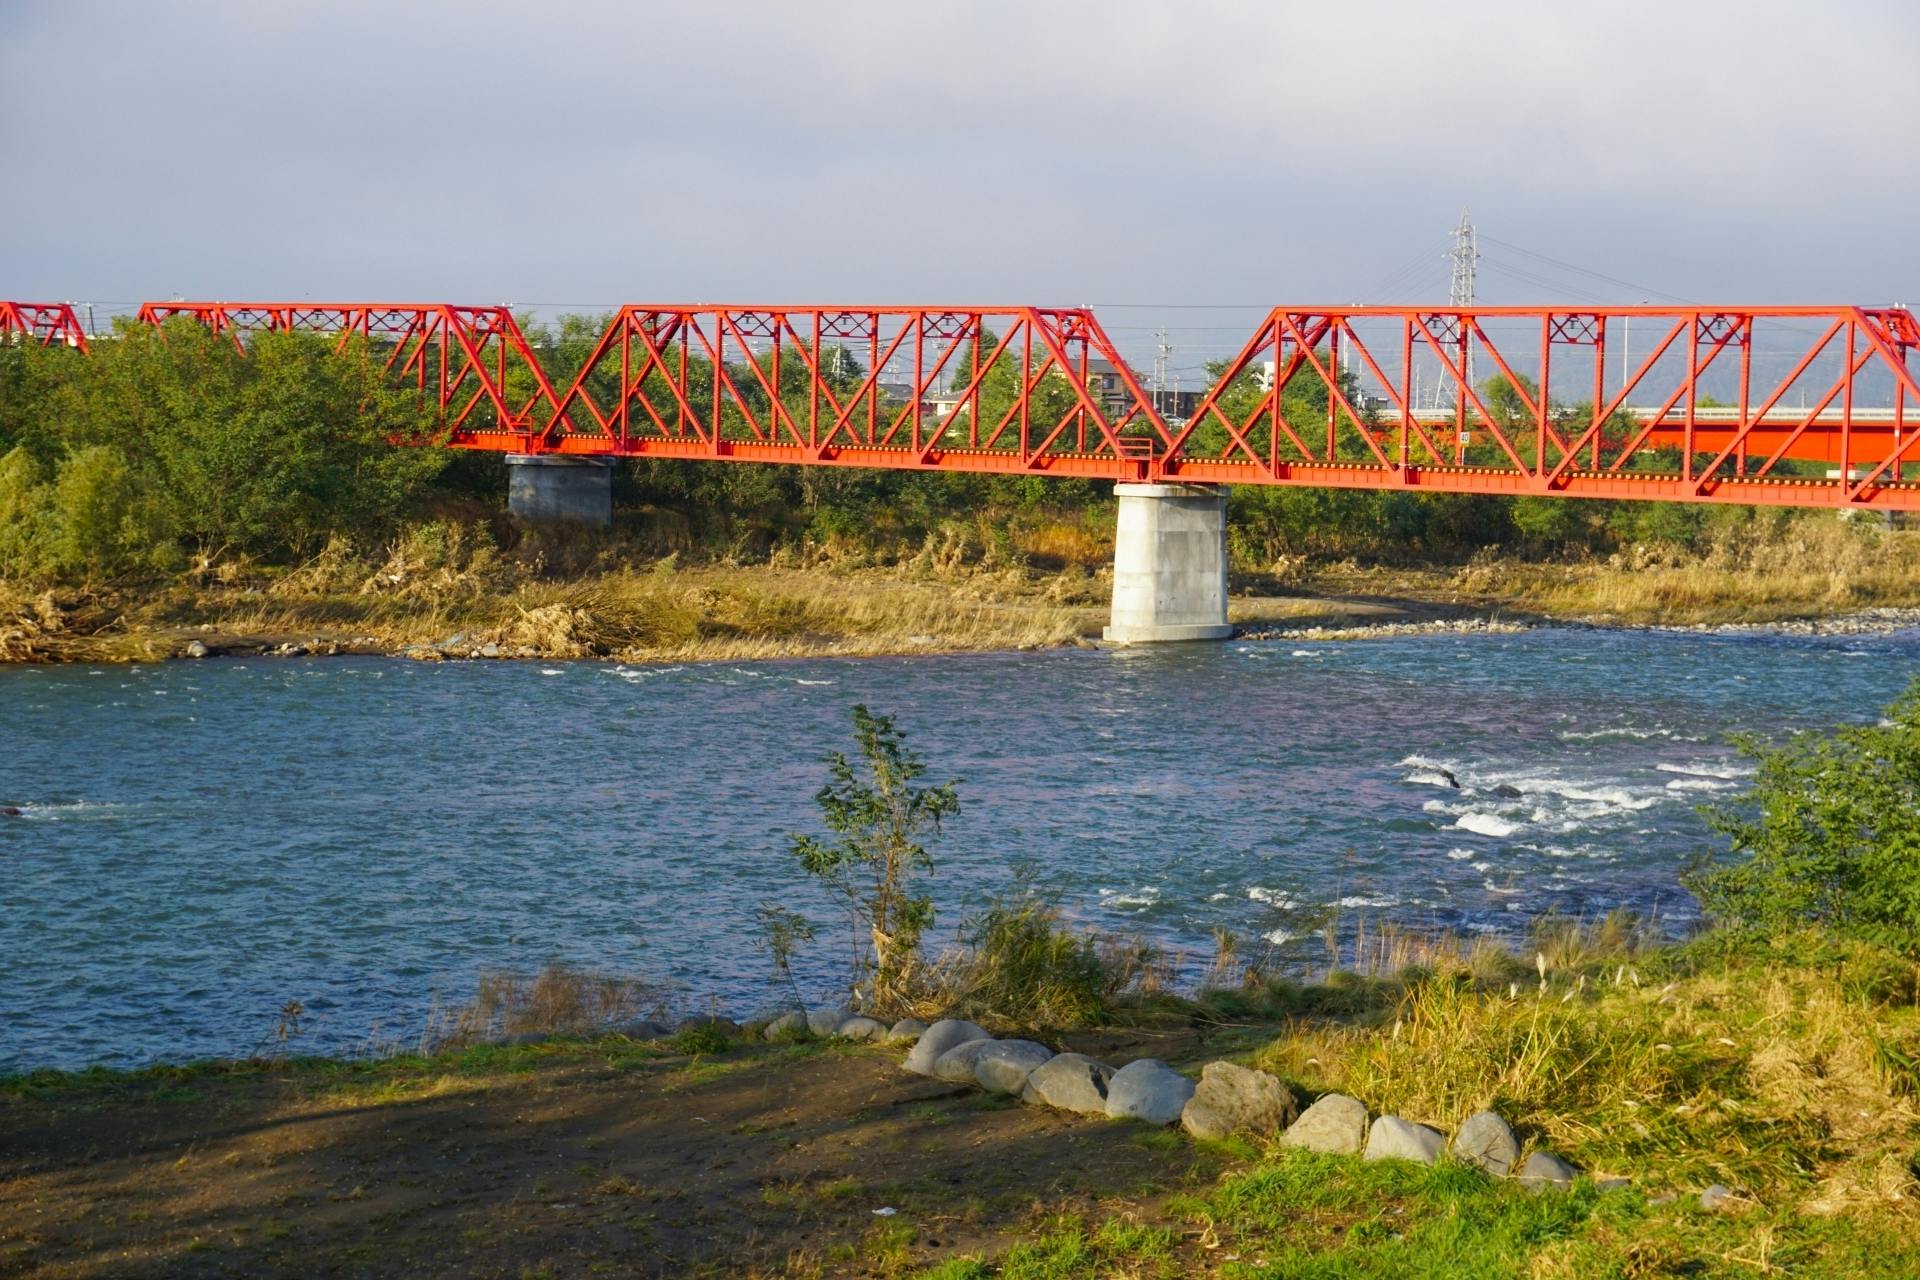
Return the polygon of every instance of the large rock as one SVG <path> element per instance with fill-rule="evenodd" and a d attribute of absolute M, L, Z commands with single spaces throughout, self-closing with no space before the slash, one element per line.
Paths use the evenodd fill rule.
<path fill-rule="evenodd" d="M 1532 1191 L 1561 1190 L 1569 1189 L 1577 1171 L 1565 1161 L 1549 1153 L 1536 1151 L 1529 1156 L 1517 1175 L 1518 1182 Z"/>
<path fill-rule="evenodd" d="M 1109 1082 L 1114 1073 L 1112 1067 L 1080 1054 L 1063 1052 L 1032 1070 L 1021 1093 L 1022 1101 L 1089 1115 L 1106 1115 Z"/>
<path fill-rule="evenodd" d="M 1365 1160 L 1403 1159 L 1426 1165 L 1435 1164 L 1446 1147 L 1446 1136 L 1436 1129 L 1394 1116 L 1382 1116 L 1371 1125 L 1364 1153 Z"/>
<path fill-rule="evenodd" d="M 741 1023 L 742 1034 L 749 1040 L 763 1038 L 769 1027 L 784 1015 L 799 1008 L 796 1004 L 789 1003 L 784 1005 L 763 1007 L 753 1013 Z"/>
<path fill-rule="evenodd" d="M 1298 1109 L 1296 1100 L 1284 1084 L 1270 1074 L 1224 1062 L 1213 1062 L 1204 1066 L 1200 1082 L 1182 1112 L 1181 1123 L 1188 1132 L 1202 1139 L 1220 1139 L 1237 1132 L 1269 1137 L 1295 1119 Z"/>
<path fill-rule="evenodd" d="M 1519 1157 L 1519 1144 L 1509 1125 L 1498 1114 L 1491 1111 L 1481 1111 L 1469 1117 L 1462 1123 L 1451 1144 L 1450 1151 L 1454 1159 L 1478 1167 L 1495 1178 L 1504 1178 L 1510 1174 Z"/>
<path fill-rule="evenodd" d="M 823 1038 L 835 1034 L 841 1024 L 856 1016 L 852 1010 L 843 1007 L 833 1009 L 817 1010 L 807 1014 L 808 1028 L 812 1035 Z"/>
<path fill-rule="evenodd" d="M 807 1015 L 798 1010 L 792 1010 L 774 1019 L 763 1028 L 762 1037 L 769 1042 L 779 1043 L 796 1041 L 808 1038 L 811 1034 Z"/>
<path fill-rule="evenodd" d="M 934 1023 L 923 1031 L 905 1061 L 905 1069 L 918 1074 L 932 1076 L 934 1063 L 949 1050 L 968 1041 L 990 1038 L 984 1029 L 969 1021 L 954 1019 L 944 1019 Z"/>
<path fill-rule="evenodd" d="M 873 1041 L 884 1039 L 888 1032 L 887 1024 L 866 1016 L 856 1015 L 845 1020 L 836 1027 L 833 1034 L 844 1039 Z"/>
<path fill-rule="evenodd" d="M 1140 1120 L 1150 1124 L 1170 1125 L 1178 1121 L 1187 1102 L 1193 1095 L 1197 1086 L 1192 1079 L 1177 1072 L 1159 1060 L 1141 1059 L 1123 1066 L 1108 1081 L 1106 1113 L 1115 1118 Z"/>
<path fill-rule="evenodd" d="M 976 1083 L 976 1070 L 980 1056 L 998 1042 L 990 1038 L 963 1042 L 940 1056 L 934 1063 L 931 1073 L 935 1078 L 953 1082 Z"/>
<path fill-rule="evenodd" d="M 618 1034 L 637 1041 L 651 1041 L 665 1038 L 673 1032 L 666 1024 L 651 1020 L 639 1020 L 621 1025 L 615 1029 Z"/>
<path fill-rule="evenodd" d="M 1348 1155 L 1359 1154 L 1364 1143 L 1367 1124 L 1366 1106 L 1354 1098 L 1341 1094 L 1327 1094 L 1306 1109 L 1281 1137 L 1282 1144 L 1322 1153 Z"/>
<path fill-rule="evenodd" d="M 1044 1045 L 1024 1040 L 996 1040 L 979 1054 L 975 1067 L 975 1080 L 990 1092 L 1004 1094 L 1018 1094 L 1023 1090 L 1032 1071 L 1054 1056 Z"/>
<path fill-rule="evenodd" d="M 903 1043 L 914 1044 L 928 1028 L 926 1022 L 909 1018 L 895 1022 L 884 1039 L 890 1044 Z"/>

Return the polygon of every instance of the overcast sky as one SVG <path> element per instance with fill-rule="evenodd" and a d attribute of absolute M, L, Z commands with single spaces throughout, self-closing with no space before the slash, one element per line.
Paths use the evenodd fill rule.
<path fill-rule="evenodd" d="M 1481 301 L 1635 301 L 1647 291 L 1700 301 L 1919 301 L 1920 7 L 1907 0 L 1611 0 L 1607 3 L 1167 2 L 886 3 L 368 0 L 138 3 L 8 0 L 0 8 L 1 296 L 112 302 L 156 297 L 399 298 L 591 307 L 624 301 L 1097 303 L 1114 330 L 1170 322 L 1199 344 L 1210 324 L 1245 330 L 1237 314 L 1169 310 L 1175 304 L 1445 300 L 1447 234 L 1466 205 L 1483 235 Z"/>

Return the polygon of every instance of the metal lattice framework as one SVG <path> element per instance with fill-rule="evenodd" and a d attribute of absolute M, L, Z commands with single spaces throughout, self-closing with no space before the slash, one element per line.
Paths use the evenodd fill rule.
<path fill-rule="evenodd" d="M 87 348 L 86 334 L 71 305 L 67 303 L 0 301 L 0 343 L 27 340 L 46 346 L 64 345 L 84 352 Z"/>
<path fill-rule="evenodd" d="M 1419 489 L 1449 492 L 1920 509 L 1920 488 L 1908 478 L 1920 460 L 1912 406 L 1920 403 L 1912 362 L 1920 327 L 1908 310 L 1847 307 L 1542 309 L 1276 308 L 1230 363 L 1173 441 L 1159 473 L 1193 481 Z M 1623 344 L 1631 331 L 1641 344 L 1610 379 L 1609 343 Z M 1505 384 L 1499 404 L 1468 373 L 1474 366 Z M 1756 360 L 1756 338 L 1768 335 L 1765 372 Z M 1569 406 L 1559 394 L 1564 380 L 1581 400 Z M 1421 377 L 1432 390 L 1431 407 L 1421 408 Z"/>
<path fill-rule="evenodd" d="M 1270 313 L 1183 423 L 1166 421 L 1089 310 L 1032 308 L 625 306 L 582 359 L 558 346 L 534 350 L 506 308 L 418 304 L 168 303 L 142 307 L 145 324 L 188 315 L 242 344 L 257 329 L 312 331 L 362 339 L 395 381 L 434 395 L 447 443 L 470 449 L 1176 481 L 1920 510 L 1914 357 L 1920 326 L 1909 310 L 1851 307 L 1279 308 Z"/>
<path fill-rule="evenodd" d="M 628 306 L 617 313 L 533 438 L 456 433 L 454 443 L 481 448 L 877 467 L 1145 478 L 1171 434 L 1090 311 L 1070 309 L 1009 308 Z"/>
<path fill-rule="evenodd" d="M 380 361 L 389 380 L 433 397 L 442 430 L 457 436 L 529 436 L 556 399 L 547 375 L 508 307 L 424 303 L 257 303 L 175 301 L 142 305 L 137 323 L 159 326 L 183 316 L 231 338 L 242 352 L 250 335 L 261 331 L 300 332 L 337 336 L 340 351 L 356 343 Z"/>

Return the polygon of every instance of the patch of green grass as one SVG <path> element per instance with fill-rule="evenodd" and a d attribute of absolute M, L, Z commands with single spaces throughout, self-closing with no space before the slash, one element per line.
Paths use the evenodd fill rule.
<path fill-rule="evenodd" d="M 1089 1232 L 1080 1222 L 1070 1220 L 1056 1223 L 1053 1230 L 1031 1242 L 1015 1246 L 992 1266 L 980 1259 L 953 1259 L 918 1274 L 916 1280 L 988 1280 L 989 1276 L 1012 1280 L 1084 1280 L 1122 1275 L 1147 1280 L 1179 1274 L 1179 1264 L 1174 1252 L 1175 1234 L 1167 1228 L 1148 1226 L 1126 1219 L 1114 1219 Z"/>
<path fill-rule="evenodd" d="M 1139 1129 L 1128 1137 L 1128 1144 L 1152 1151 L 1178 1151 L 1186 1144 L 1181 1133 L 1171 1128 L 1154 1127 Z"/>
<path fill-rule="evenodd" d="M 862 1254 L 869 1265 L 876 1267 L 884 1274 L 897 1274 L 907 1263 L 917 1231 L 911 1223 L 892 1219 L 877 1224 L 867 1231 L 862 1242 Z"/>
<path fill-rule="evenodd" d="M 1162 1206 L 1178 1228 L 1115 1218 L 1093 1229 L 1069 1220 L 994 1259 L 956 1259 L 921 1273 L 921 1280 L 1089 1280 L 1113 1275 L 1167 1277 L 1204 1271 L 1234 1280 L 1348 1280 L 1445 1275 L 1451 1280 L 1506 1280 L 1519 1275 L 1566 1280 L 1790 1274 L 1837 1280 L 1860 1276 L 1920 1276 L 1920 1239 L 1906 1210 L 1883 1217 L 1812 1217 L 1764 1207 L 1736 1215 L 1704 1213 L 1687 1200 L 1656 1208 L 1635 1190 L 1603 1192 L 1584 1179 L 1570 1192 L 1536 1194 L 1449 1162 L 1428 1168 L 1400 1161 L 1375 1163 L 1283 1149 L 1203 1193 L 1171 1199 Z"/>
<path fill-rule="evenodd" d="M 593 1059 L 620 1070 L 658 1062 L 672 1050 L 611 1036 L 583 1039 L 558 1038 L 533 1045 L 477 1044 L 431 1053 L 397 1053 L 365 1058 L 292 1057 L 283 1059 L 216 1059 L 124 1070 L 96 1066 L 73 1071 L 39 1070 L 0 1076 L 0 1096 L 57 1097 L 147 1088 L 154 1099 L 179 1101 L 194 1097 L 194 1085 L 276 1079 L 304 1091 L 345 1096 L 355 1090 L 376 1094 L 384 1090 L 404 1091 L 421 1078 L 456 1076 L 476 1078 L 526 1074 L 548 1064 Z"/>
<path fill-rule="evenodd" d="M 815 1199 L 828 1203 L 844 1201 L 856 1197 L 865 1190 L 865 1184 L 858 1179 L 851 1176 L 845 1176 L 819 1184 L 814 1189 Z"/>
<path fill-rule="evenodd" d="M 968 1095 L 960 1104 L 971 1111 L 997 1111 L 1013 1109 L 1021 1105 L 1019 1098 L 1015 1095 L 991 1092 L 982 1090 Z"/>
<path fill-rule="evenodd" d="M 700 1024 L 688 1028 L 674 1036 L 670 1042 L 675 1051 L 692 1056 L 720 1054 L 734 1046 L 734 1042 L 721 1027 L 708 1024 Z"/>

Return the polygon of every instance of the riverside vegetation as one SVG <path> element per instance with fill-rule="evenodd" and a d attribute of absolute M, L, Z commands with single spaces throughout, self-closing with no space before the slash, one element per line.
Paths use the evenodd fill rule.
<path fill-rule="evenodd" d="M 1144 947 L 1080 930 L 1017 886 L 943 951 L 911 945 L 933 928 L 923 877 L 937 874 L 931 836 L 956 805 L 885 717 L 857 712 L 854 756 L 833 758 L 821 814 L 836 843 L 796 838 L 797 869 L 832 880 L 857 940 L 847 986 L 876 1015 L 958 1015 L 1112 1062 L 1151 1056 L 1188 1069 L 1220 1058 L 1272 1072 L 1303 1102 L 1337 1092 L 1449 1132 L 1472 1111 L 1498 1109 L 1528 1147 L 1557 1151 L 1584 1173 L 1569 1191 L 1535 1194 L 1457 1164 L 1361 1163 L 1286 1147 L 1255 1133 L 1201 1143 L 1164 1129 L 1080 1118 L 901 1074 L 893 1049 L 793 1032 L 789 1044 L 745 1037 L 712 1015 L 657 1027 L 670 995 L 642 985 L 553 970 L 532 984 L 496 980 L 426 1043 L 353 1061 L 298 1060 L 284 1009 L 267 1058 L 136 1072 L 33 1073 L 0 1084 L 0 1127 L 12 1163 L 0 1185 L 0 1269 L 55 1275 L 162 1274 L 886 1275 L 938 1278 L 1162 1276 L 1920 1276 L 1920 683 L 1873 725 L 1747 746 L 1759 763 L 1750 793 L 1711 812 L 1728 845 L 1686 873 L 1712 924 L 1695 937 L 1671 942 L 1631 919 L 1542 920 L 1514 947 L 1331 921 L 1324 973 L 1283 972 L 1224 937 L 1204 989 L 1177 993 Z M 764 911 L 776 980 L 818 930 L 780 903 Z"/>
<path fill-rule="evenodd" d="M 432 439 L 432 425 L 410 395 L 383 385 L 369 364 L 318 335 L 258 333 L 245 352 L 183 319 L 162 332 L 131 326 L 84 357 L 64 349 L 0 346 L 0 660 L 147 660 L 201 648 L 401 649 L 674 659 L 1051 645 L 1097 633 L 1108 585 L 1114 501 L 1104 486 L 1085 481 L 639 461 L 617 473 L 615 529 L 602 535 L 517 528 L 500 510 L 506 482 L 499 457 L 389 444 L 390 438 Z M 1254 625 L 1350 616 L 1353 597 L 1405 598 L 1442 613 L 1504 611 L 1633 623 L 1758 621 L 1920 605 L 1920 532 L 1780 510 L 1240 486 L 1229 495 L 1236 620 Z M 574 317 L 535 337 L 562 376 L 584 355 L 596 322 Z M 1325 408 L 1303 387 L 1288 408 L 1306 418 Z M 1512 400 L 1494 380 L 1486 397 L 1495 408 Z"/>

